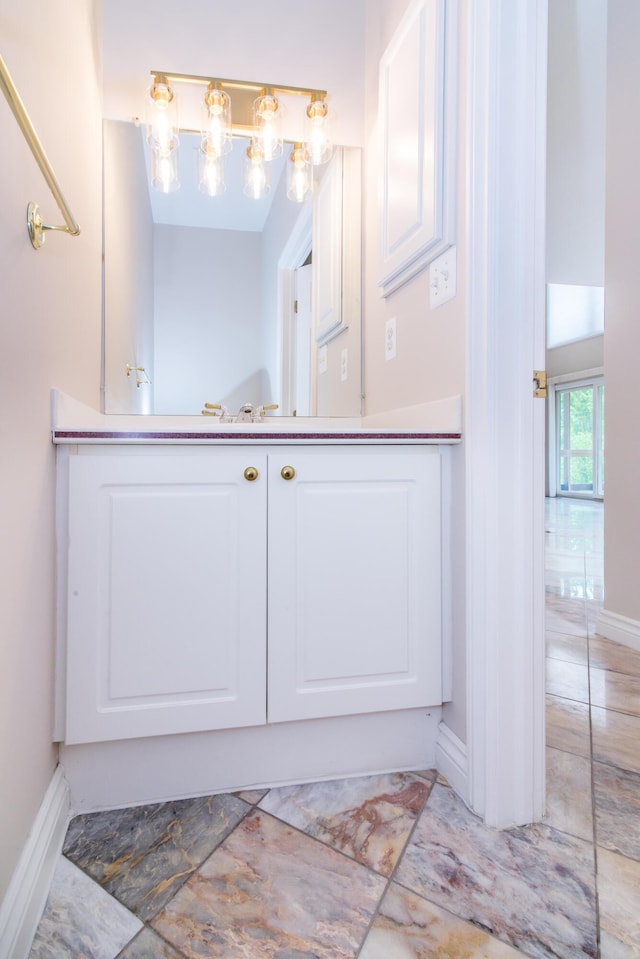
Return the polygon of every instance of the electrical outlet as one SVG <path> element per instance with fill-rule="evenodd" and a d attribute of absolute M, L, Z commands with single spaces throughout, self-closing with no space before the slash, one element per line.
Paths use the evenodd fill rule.
<path fill-rule="evenodd" d="M 432 309 L 436 308 L 456 296 L 457 279 L 456 258 L 456 247 L 452 246 L 444 253 L 430 264 L 430 305 Z"/>
<path fill-rule="evenodd" d="M 326 373 L 328 368 L 327 347 L 325 344 L 318 349 L 318 373 L 321 374 Z"/>
<path fill-rule="evenodd" d="M 396 318 L 394 317 L 387 320 L 385 324 L 385 360 L 392 360 L 396 355 Z"/>
<path fill-rule="evenodd" d="M 340 369 L 341 381 L 346 381 L 348 377 L 348 352 L 346 347 L 341 351 L 340 364 Z"/>

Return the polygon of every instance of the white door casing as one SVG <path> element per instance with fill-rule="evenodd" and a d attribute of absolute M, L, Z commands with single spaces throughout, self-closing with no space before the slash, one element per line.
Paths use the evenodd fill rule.
<path fill-rule="evenodd" d="M 532 397 L 532 370 L 544 368 L 544 241 L 547 0 L 469 0 L 468 179 L 470 186 L 468 273 L 468 373 L 465 422 L 467 617 L 467 723 L 468 803 L 488 824 L 501 827 L 541 819 L 545 804 L 544 643 L 544 401 Z"/>

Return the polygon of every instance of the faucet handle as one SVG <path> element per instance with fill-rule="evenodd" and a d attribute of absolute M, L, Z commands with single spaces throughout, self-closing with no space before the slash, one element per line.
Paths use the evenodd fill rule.
<path fill-rule="evenodd" d="M 253 415 L 255 419 L 259 419 L 265 415 L 266 411 L 275 410 L 279 409 L 279 404 L 273 403 L 274 404 L 262 405 L 256 408 Z"/>

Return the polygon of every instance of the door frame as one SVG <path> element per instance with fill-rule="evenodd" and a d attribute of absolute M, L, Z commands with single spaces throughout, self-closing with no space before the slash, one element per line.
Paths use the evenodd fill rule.
<path fill-rule="evenodd" d="M 467 674 L 466 783 L 468 804 L 492 826 L 501 827 L 540 820 L 545 810 L 544 485 L 545 403 L 533 397 L 532 372 L 545 366 L 544 322 L 547 14 L 547 0 L 469 0 L 467 179 L 469 190 L 467 372 L 465 423 L 466 528 L 466 658 Z"/>
<path fill-rule="evenodd" d="M 307 203 L 303 207 L 278 261 L 278 300 L 277 313 L 279 320 L 280 352 L 280 378 L 279 401 L 282 415 L 292 416 L 294 399 L 293 392 L 293 365 L 296 359 L 292 354 L 292 344 L 294 333 L 295 310 L 294 306 L 296 297 L 295 278 L 295 270 L 304 263 L 312 249 L 312 232 L 313 210 L 311 203 Z M 311 357 L 312 392 L 315 366 L 314 357 Z"/>

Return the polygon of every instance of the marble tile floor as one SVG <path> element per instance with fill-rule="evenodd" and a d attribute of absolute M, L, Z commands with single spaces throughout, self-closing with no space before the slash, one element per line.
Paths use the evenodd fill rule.
<path fill-rule="evenodd" d="M 543 823 L 500 831 L 483 826 L 434 771 L 400 773 L 194 799 L 80 816 L 71 821 L 48 901 L 29 959 L 215 959 L 508 959 L 515 956 L 617 959 L 640 957 L 640 654 L 598 637 L 593 630 L 602 596 L 602 504 L 558 498 L 547 502 L 548 804 Z"/>

